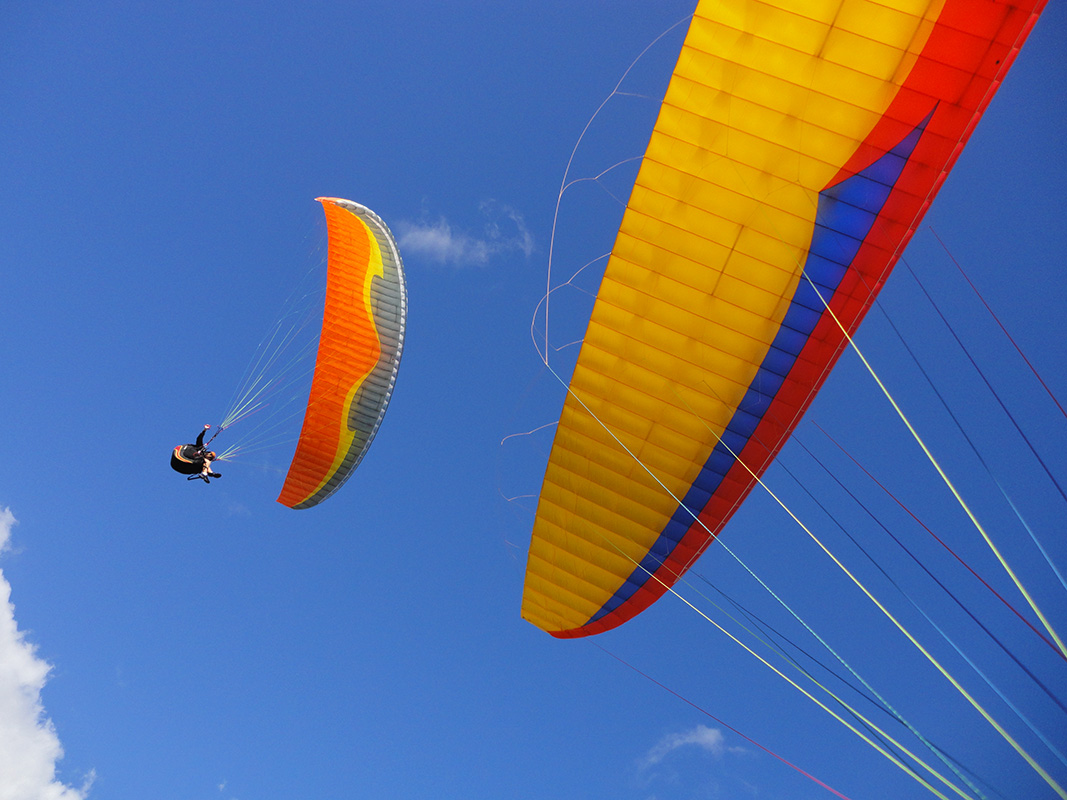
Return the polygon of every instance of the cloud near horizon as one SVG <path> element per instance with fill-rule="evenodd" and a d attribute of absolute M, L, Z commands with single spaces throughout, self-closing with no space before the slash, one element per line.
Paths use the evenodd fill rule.
<path fill-rule="evenodd" d="M 485 220 L 479 235 L 457 230 L 443 215 L 433 222 L 417 222 L 401 221 L 397 224 L 398 244 L 403 257 L 420 256 L 434 263 L 458 266 L 484 266 L 497 256 L 509 253 L 521 252 L 528 258 L 534 250 L 534 242 L 522 215 L 513 209 L 489 200 L 481 204 L 479 209 Z"/>
<path fill-rule="evenodd" d="M 56 779 L 56 764 L 64 755 L 52 721 L 46 717 L 40 694 L 51 670 L 51 665 L 36 656 L 36 646 L 26 641 L 24 632 L 18 630 L 11 598 L 11 587 L 0 569 L 0 721 L 0 800 L 84 800 L 93 781 L 91 773 L 81 789 L 70 788 Z M 11 531 L 17 521 L 9 509 L 0 507 L 0 555 L 8 549 Z"/>

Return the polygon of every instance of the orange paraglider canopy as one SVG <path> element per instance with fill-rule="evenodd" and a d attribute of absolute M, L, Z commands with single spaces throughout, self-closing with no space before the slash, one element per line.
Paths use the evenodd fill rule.
<path fill-rule="evenodd" d="M 401 261 L 394 237 L 382 221 L 366 207 L 340 198 L 318 198 L 325 210 L 329 242 L 327 287 L 323 320 L 313 380 L 299 441 L 278 501 L 292 508 L 308 508 L 325 500 L 341 486 L 360 462 L 383 419 L 394 385 L 402 350 L 406 312 L 406 292 Z"/>

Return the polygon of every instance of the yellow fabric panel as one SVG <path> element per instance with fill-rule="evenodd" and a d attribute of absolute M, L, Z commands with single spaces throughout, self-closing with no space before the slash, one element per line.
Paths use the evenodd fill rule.
<path fill-rule="evenodd" d="M 572 397 L 567 398 L 546 473 L 532 539 L 522 615 L 550 631 L 580 626 L 607 601 L 661 532 L 753 378 L 774 337 L 798 281 L 812 232 L 818 195 L 882 115 L 923 44 L 942 3 L 912 2 L 706 0 L 698 5 L 637 178 L 591 318 L 570 387 L 595 416 Z M 668 488 L 664 490 L 614 439 L 631 448 Z"/>

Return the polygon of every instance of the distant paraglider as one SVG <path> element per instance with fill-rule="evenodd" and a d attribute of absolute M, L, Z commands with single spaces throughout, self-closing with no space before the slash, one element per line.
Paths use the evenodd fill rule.
<path fill-rule="evenodd" d="M 188 480 L 202 479 L 205 483 L 210 483 L 210 478 L 218 478 L 222 475 L 212 471 L 211 465 L 218 457 L 216 452 L 208 449 L 211 440 L 204 442 L 204 436 L 211 427 L 208 423 L 199 433 L 194 442 L 176 446 L 172 452 L 171 459 L 171 466 L 175 471 L 189 476 Z M 215 435 L 222 431 L 220 429 Z"/>
<path fill-rule="evenodd" d="M 312 353 L 316 353 L 309 396 L 303 407 L 303 422 L 292 461 L 277 501 L 289 507 L 303 509 L 317 505 L 337 491 L 361 462 L 383 419 L 395 384 L 403 346 L 406 320 L 406 289 L 401 258 L 395 239 L 383 221 L 372 211 L 347 199 L 319 197 L 325 211 L 328 237 L 326 287 L 320 327 L 313 343 L 302 345 L 296 343 L 308 319 L 291 320 L 288 312 L 267 336 L 219 428 L 219 432 L 252 415 L 264 412 L 269 431 L 288 421 L 291 405 L 298 400 L 299 382 Z M 177 471 L 208 481 L 211 461 L 201 432 L 195 444 L 180 445 L 172 453 L 171 466 Z M 246 450 L 252 437 L 235 440 L 225 452 L 210 455 L 224 461 Z M 276 399 L 280 401 L 273 410 L 267 408 Z"/>

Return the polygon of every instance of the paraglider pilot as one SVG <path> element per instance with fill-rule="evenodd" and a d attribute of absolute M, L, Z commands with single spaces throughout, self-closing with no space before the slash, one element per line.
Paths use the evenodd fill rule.
<path fill-rule="evenodd" d="M 205 483 L 209 483 L 211 478 L 219 478 L 222 474 L 211 471 L 211 464 L 218 457 L 214 451 L 208 450 L 204 442 L 204 436 L 211 426 L 206 424 L 196 438 L 195 443 L 180 445 L 174 448 L 171 458 L 171 468 L 180 473 L 189 475 L 188 480 L 202 479 Z"/>

